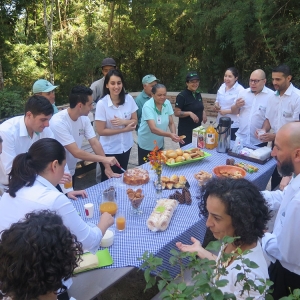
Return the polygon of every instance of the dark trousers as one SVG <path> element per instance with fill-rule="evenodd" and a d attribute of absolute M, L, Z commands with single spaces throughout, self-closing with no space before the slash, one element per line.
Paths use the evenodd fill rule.
<path fill-rule="evenodd" d="M 280 183 L 282 179 L 282 176 L 278 173 L 277 166 L 274 170 L 274 171 L 271 178 L 271 190 L 274 190 Z M 274 146 L 274 140 L 272 143 L 272 150 Z"/>
<path fill-rule="evenodd" d="M 120 154 L 106 154 L 107 157 L 111 157 L 114 156 L 118 161 L 122 168 L 126 170 L 127 168 L 130 154 L 131 148 L 129 150 Z M 102 171 L 101 182 L 102 182 L 108 179 L 108 178 L 105 173 L 105 168 L 103 164 L 101 163 L 100 162 L 101 173 Z M 118 167 L 114 165 L 111 168 L 114 173 L 123 174 L 123 171 Z"/>
<path fill-rule="evenodd" d="M 143 149 L 138 146 L 138 164 L 139 166 L 147 162 L 148 162 L 148 157 L 147 159 L 148 154 L 153 150 L 147 150 Z"/>
<path fill-rule="evenodd" d="M 289 295 L 295 289 L 299 289 L 300 287 L 300 276 L 295 273 L 291 272 L 283 267 L 277 259 L 276 262 L 271 264 L 269 267 L 269 272 L 270 280 L 274 283 L 273 287 L 270 287 L 274 290 L 272 294 L 274 298 L 274 300 L 276 300 Z"/>
<path fill-rule="evenodd" d="M 231 140 L 235 141 L 236 140 L 236 136 L 235 133 L 237 132 L 238 128 L 231 128 Z"/>

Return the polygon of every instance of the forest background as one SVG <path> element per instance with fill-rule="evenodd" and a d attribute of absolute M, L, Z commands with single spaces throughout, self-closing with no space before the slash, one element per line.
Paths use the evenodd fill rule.
<path fill-rule="evenodd" d="M 38 78 L 44 78 L 60 86 L 56 91 L 56 105 L 67 103 L 67 97 L 71 87 L 77 84 L 89 85 L 101 77 L 101 62 L 104 57 L 113 57 L 124 74 L 127 91 L 140 91 L 142 87 L 141 80 L 144 75 L 153 73 L 167 86 L 168 91 L 181 91 L 185 86 L 185 76 L 188 70 L 196 70 L 201 76 L 201 92 L 215 93 L 223 81 L 223 74 L 227 67 L 236 66 L 240 73 L 239 82 L 248 88 L 249 76 L 254 69 L 261 68 L 267 72 L 268 86 L 272 86 L 271 81 L 271 69 L 284 62 L 292 68 L 293 82 L 298 88 L 300 84 L 300 0 L 294 0 L 146 0 L 119 0 L 115 1 L 93 0 L 0 0 L 0 118 L 23 112 L 24 102 L 32 92 L 32 85 Z"/>

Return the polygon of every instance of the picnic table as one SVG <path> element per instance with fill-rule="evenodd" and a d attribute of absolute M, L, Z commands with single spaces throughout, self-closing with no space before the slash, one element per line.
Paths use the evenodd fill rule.
<path fill-rule="evenodd" d="M 101 202 L 101 192 L 111 186 L 116 186 L 116 200 L 119 208 L 127 212 L 127 218 L 126 229 L 122 232 L 116 232 L 114 244 L 108 248 L 114 262 L 111 266 L 86 272 L 78 275 L 73 279 L 73 283 L 68 294 L 78 300 L 83 300 L 92 299 L 98 295 L 106 288 L 125 275 L 134 268 L 138 268 L 142 262 L 137 260 L 146 250 L 165 260 L 162 269 L 168 270 L 172 276 L 176 276 L 180 267 L 171 267 L 168 262 L 170 255 L 170 250 L 176 248 L 175 243 L 180 241 L 186 244 L 190 242 L 190 237 L 193 236 L 203 242 L 206 231 L 206 220 L 203 216 L 199 215 L 198 202 L 197 198 L 200 194 L 200 190 L 197 182 L 193 175 L 201 170 L 211 172 L 214 167 L 220 165 L 224 165 L 229 156 L 225 153 L 219 153 L 215 150 L 204 150 L 212 155 L 202 160 L 178 167 L 163 166 L 163 170 L 162 175 L 170 177 L 173 174 L 185 176 L 190 186 L 190 190 L 192 197 L 192 205 L 180 204 L 177 208 L 166 231 L 162 232 L 151 232 L 146 225 L 146 221 L 151 213 L 156 204 L 156 193 L 153 180 L 142 186 L 145 197 L 140 207 L 144 211 L 142 215 L 130 215 L 131 205 L 127 197 L 126 190 L 129 186 L 119 186 L 122 180 L 111 179 L 86 189 L 88 195 L 87 199 L 80 199 L 73 202 L 76 209 L 86 221 L 96 224 L 100 217 L 99 206 Z M 252 182 L 261 190 L 265 189 L 276 165 L 276 161 L 272 159 L 263 165 L 250 163 L 260 169 L 256 173 L 247 174 L 245 178 Z M 94 217 L 91 219 L 85 219 L 84 204 L 92 202 L 95 207 Z M 150 172 L 150 179 L 153 179 L 153 172 L 149 163 L 140 166 Z M 162 194 L 162 198 L 166 198 L 176 190 L 163 190 Z M 239 162 L 247 162 L 238 158 L 234 158 Z M 190 144 L 184 147 L 188 149 L 192 147 Z"/>

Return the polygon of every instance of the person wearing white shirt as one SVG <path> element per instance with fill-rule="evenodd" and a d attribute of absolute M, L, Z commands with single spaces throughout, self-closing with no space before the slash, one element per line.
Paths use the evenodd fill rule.
<path fill-rule="evenodd" d="M 70 107 L 68 109 L 61 111 L 53 116 L 50 122 L 50 126 L 57 140 L 66 148 L 67 154 L 67 163 L 74 181 L 74 175 L 76 167 L 77 161 L 79 159 L 87 161 L 103 163 L 105 167 L 105 173 L 108 178 L 121 176 L 112 172 L 111 166 L 118 163 L 117 159 L 114 157 L 106 157 L 101 145 L 96 137 L 95 132 L 88 116 L 89 112 L 91 111 L 93 102 L 92 95 L 93 91 L 89 88 L 84 86 L 76 86 L 72 88 L 69 98 Z M 82 143 L 84 138 L 88 140 L 95 154 L 87 152 L 81 149 Z"/>
<path fill-rule="evenodd" d="M 290 294 L 295 289 L 300 288 L 300 258 L 299 253 L 300 237 L 299 233 L 300 223 L 300 141 L 300 122 L 291 122 L 281 127 L 276 134 L 272 155 L 277 161 L 277 169 L 282 176 L 290 176 L 293 174 L 294 177 L 283 191 L 267 191 L 261 192 L 270 205 L 270 209 L 278 211 L 272 233 L 266 233 L 262 239 L 262 246 L 264 251 L 272 263 L 269 268 L 270 279 L 274 282 L 274 290 L 273 295 L 274 299 L 279 299 Z"/>
<path fill-rule="evenodd" d="M 224 78 L 224 82 L 219 89 L 217 93 L 217 96 L 215 104 L 215 109 L 218 111 L 217 122 L 218 123 L 220 117 L 224 116 L 226 117 L 230 117 L 232 122 L 231 129 L 231 140 L 235 140 L 236 137 L 235 134 L 238 129 L 239 125 L 239 119 L 237 114 L 231 114 L 231 107 L 236 99 L 240 91 L 244 90 L 243 86 L 238 83 L 238 75 L 239 77 L 238 70 L 234 67 L 230 67 L 225 71 Z"/>
<path fill-rule="evenodd" d="M 255 134 L 256 130 L 262 127 L 263 123 L 266 118 L 266 112 L 268 100 L 273 93 L 273 91 L 265 86 L 266 82 L 266 76 L 264 70 L 258 69 L 251 73 L 249 81 L 249 88 L 239 92 L 238 97 L 234 104 L 231 108 L 232 114 L 239 114 L 239 128 L 236 133 L 236 136 L 240 138 L 244 144 L 266 146 L 267 143 L 263 143 L 257 138 Z"/>
<path fill-rule="evenodd" d="M 98 224 L 94 227 L 90 226 L 81 219 L 71 202 L 66 196 L 55 188 L 64 173 L 64 167 L 66 163 L 66 152 L 63 146 L 57 140 L 49 138 L 36 141 L 29 149 L 28 152 L 17 155 L 13 162 L 12 169 L 9 178 L 8 191 L 4 193 L 0 202 L 0 232 L 5 229 L 9 228 L 11 224 L 16 222 L 23 218 L 28 212 L 48 209 L 57 213 L 62 217 L 64 225 L 69 228 L 72 233 L 76 235 L 78 240 L 82 243 L 84 250 L 95 252 L 99 248 L 100 242 L 108 227 L 114 223 L 113 217 L 107 213 L 102 214 Z"/>
<path fill-rule="evenodd" d="M 215 255 L 203 248 L 200 242 L 191 236 L 192 245 L 183 244 L 177 241 L 176 245 L 180 251 L 187 252 L 196 252 L 200 259 L 216 260 L 216 264 L 218 268 L 226 268 L 227 274 L 222 273 L 219 278 L 214 279 L 221 280 L 225 279 L 229 282 L 223 287 L 217 287 L 224 293 L 231 293 L 241 300 L 251 296 L 254 299 L 265 299 L 258 290 L 251 288 L 241 296 L 241 291 L 243 288 L 243 282 L 236 282 L 238 277 L 238 273 L 242 273 L 246 267 L 239 257 L 230 257 L 227 261 L 221 260 L 222 255 L 239 252 L 238 247 L 243 252 L 249 250 L 249 254 L 243 254 L 243 258 L 249 258 L 258 265 L 258 268 L 254 268 L 245 276 L 254 281 L 257 286 L 261 285 L 260 279 L 264 280 L 268 279 L 268 269 L 259 240 L 264 234 L 268 221 L 272 217 L 266 201 L 257 188 L 250 182 L 244 179 L 218 178 L 212 178 L 201 190 L 201 198 L 199 202 L 200 214 L 207 218 L 206 225 L 213 234 L 216 239 L 222 241 L 225 236 L 237 238 L 231 243 L 223 244 L 218 256 Z M 243 265 L 242 269 L 234 269 L 238 265 Z"/>
<path fill-rule="evenodd" d="M 13 160 L 18 154 L 26 152 L 35 141 L 45 138 L 54 138 L 54 134 L 49 127 L 49 122 L 53 114 L 53 109 L 52 105 L 46 97 L 35 95 L 28 99 L 25 105 L 25 115 L 12 118 L 4 122 L 0 126 L 0 135 L 4 141 L 2 154 L 0 156 L 0 189 L 2 193 L 5 191 L 8 180 L 8 175 L 11 170 Z M 71 178 L 69 172 L 67 165 L 66 168 L 65 173 L 59 182 L 61 185 L 57 187 L 69 196 L 68 197 L 75 200 L 77 195 L 85 196 L 85 191 L 81 190 L 77 191 L 73 191 L 73 188 L 67 189 L 64 188 L 64 183 L 69 182 Z"/>
<path fill-rule="evenodd" d="M 272 70 L 272 79 L 273 85 L 276 91 L 270 98 L 267 106 L 266 115 L 266 119 L 263 124 L 262 128 L 266 133 L 260 135 L 259 139 L 263 142 L 267 142 L 271 141 L 274 142 L 275 138 L 277 132 L 283 125 L 293 121 L 299 120 L 300 108 L 300 95 L 296 93 L 295 89 L 291 81 L 292 77 L 290 68 L 286 65 L 280 65 Z M 271 181 L 271 188 L 272 190 L 280 184 L 281 178 L 275 168 Z M 273 132 L 270 132 L 271 128 Z"/>
<path fill-rule="evenodd" d="M 74 270 L 79 265 L 83 252 L 81 243 L 77 239 L 63 223 L 62 218 L 57 214 L 48 210 L 41 210 L 43 211 L 28 213 L 18 222 L 13 224 L 8 228 L 3 231 L 0 240 L 0 295 L 4 294 L 6 300 L 28 299 L 51 300 L 60 299 L 61 295 L 57 295 L 58 290 L 62 291 L 66 290 L 64 284 L 66 280 L 70 281 Z"/>
<path fill-rule="evenodd" d="M 100 137 L 100 141 L 106 155 L 116 157 L 121 167 L 126 170 L 128 163 L 131 149 L 133 145 L 133 136 L 132 132 L 135 128 L 137 124 L 137 114 L 136 112 L 138 108 L 133 98 L 129 94 L 125 94 L 124 85 L 124 81 L 122 73 L 118 70 L 113 69 L 109 71 L 105 77 L 104 86 L 104 96 L 100 102 L 99 100 L 96 106 L 95 121 L 96 129 Z M 113 166 L 112 169 L 115 173 L 122 173 L 121 169 L 117 166 Z M 102 177 L 101 181 L 105 181 L 107 178 L 103 172 L 104 167 L 101 163 Z"/>

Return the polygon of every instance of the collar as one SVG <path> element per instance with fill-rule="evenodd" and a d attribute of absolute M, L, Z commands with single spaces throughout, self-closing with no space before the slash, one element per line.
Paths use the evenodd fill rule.
<path fill-rule="evenodd" d="M 292 93 L 294 89 L 294 87 L 292 83 L 291 82 L 288 88 L 284 93 L 283 95 L 291 96 Z M 279 91 L 276 91 L 274 92 L 276 96 L 280 96 Z"/>
<path fill-rule="evenodd" d="M 235 83 L 227 92 L 233 90 L 237 88 L 239 84 L 237 80 Z M 226 85 L 224 82 L 224 89 L 226 92 Z"/>
<path fill-rule="evenodd" d="M 162 103 L 162 108 L 161 113 L 157 108 L 153 97 L 149 100 L 152 100 L 153 106 L 154 107 L 154 111 L 159 115 L 161 115 L 164 107 L 166 107 L 166 106 L 165 102 L 163 105 Z"/>
<path fill-rule="evenodd" d="M 18 136 L 23 137 L 30 137 L 28 133 L 27 128 L 25 124 L 25 116 L 23 116 L 21 117 L 19 122 L 20 126 L 19 129 L 20 127 L 20 135 Z M 37 132 L 33 132 L 37 135 L 41 134 L 38 132 Z"/>
<path fill-rule="evenodd" d="M 114 106 L 114 105 L 109 94 L 106 95 L 108 103 L 108 107 L 110 107 Z M 125 104 L 127 102 L 127 98 L 125 94 Z"/>
<path fill-rule="evenodd" d="M 300 189 L 300 174 L 296 175 L 298 176 L 292 178 L 289 185 L 290 185 L 293 190 L 295 191 L 299 191 Z"/>
<path fill-rule="evenodd" d="M 152 97 L 150 97 L 146 94 L 144 90 L 142 90 L 141 94 L 142 98 L 146 99 L 147 100 L 148 100 Z"/>
<path fill-rule="evenodd" d="M 43 177 L 39 175 L 37 175 L 36 180 L 38 182 L 42 185 L 49 188 L 49 189 L 56 190 L 58 191 L 55 186 L 52 185 L 48 180 Z"/>

